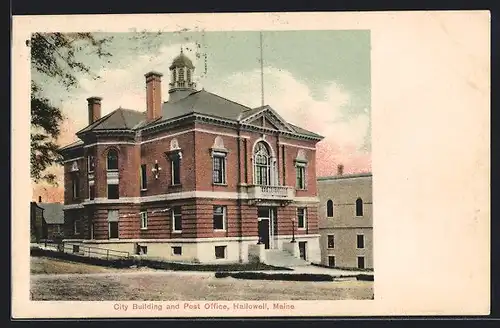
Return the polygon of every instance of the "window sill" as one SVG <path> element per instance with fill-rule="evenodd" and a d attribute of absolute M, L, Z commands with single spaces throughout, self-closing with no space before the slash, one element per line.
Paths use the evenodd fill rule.
<path fill-rule="evenodd" d="M 169 188 L 175 188 L 182 187 L 182 184 L 173 184 L 169 185 Z"/>
<path fill-rule="evenodd" d="M 226 183 L 212 183 L 213 186 L 219 186 L 226 187 L 229 185 Z"/>
<path fill-rule="evenodd" d="M 147 188 L 143 189 L 140 189 L 141 192 L 144 192 L 148 190 Z"/>
<path fill-rule="evenodd" d="M 120 170 L 118 169 L 108 169 L 105 171 L 110 172 L 117 172 Z"/>
<path fill-rule="evenodd" d="M 148 230 L 147 226 L 146 228 L 140 228 L 141 231 L 147 231 Z"/>
<path fill-rule="evenodd" d="M 296 191 L 306 191 L 309 189 L 303 188 L 296 188 Z"/>
<path fill-rule="evenodd" d="M 306 228 L 304 227 L 297 227 L 297 230 L 306 230 Z"/>
<path fill-rule="evenodd" d="M 182 232 L 182 230 L 175 230 L 173 231 L 172 232 L 172 233 L 177 234 L 183 233 Z"/>
<path fill-rule="evenodd" d="M 108 238 L 108 240 L 113 241 L 117 241 L 121 239 L 117 238 Z"/>
<path fill-rule="evenodd" d="M 214 232 L 226 232 L 226 229 L 214 229 Z"/>

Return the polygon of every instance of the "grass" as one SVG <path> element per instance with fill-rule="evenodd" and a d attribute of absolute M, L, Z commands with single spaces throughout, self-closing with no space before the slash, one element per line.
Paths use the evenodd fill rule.
<path fill-rule="evenodd" d="M 115 272 L 119 270 L 119 269 L 108 268 L 100 266 L 80 263 L 71 261 L 63 260 L 56 260 L 46 257 L 31 257 L 30 269 L 32 274 L 83 274 L 92 273 Z"/>
<path fill-rule="evenodd" d="M 89 301 L 137 301 L 204 300 L 208 301 L 223 300 L 334 300 L 357 299 L 373 299 L 373 281 L 323 281 L 319 282 L 307 281 L 287 281 L 243 280 L 230 277 L 222 278 L 216 278 L 210 272 L 181 272 L 146 269 L 114 269 L 73 262 L 40 257 L 31 257 L 31 290 L 32 300 Z"/>

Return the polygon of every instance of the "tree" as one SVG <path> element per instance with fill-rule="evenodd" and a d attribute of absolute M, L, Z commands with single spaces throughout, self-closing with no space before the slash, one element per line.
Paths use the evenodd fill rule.
<path fill-rule="evenodd" d="M 95 78 L 99 78 L 84 61 L 89 56 L 104 58 L 111 56 L 109 52 L 105 51 L 105 47 L 112 38 L 104 37 L 100 38 L 91 33 L 34 33 L 30 40 L 26 42 L 31 49 L 32 76 L 36 75 L 45 79 L 55 80 L 67 90 L 78 86 L 78 74 L 85 74 Z M 55 185 L 56 179 L 54 174 L 46 173 L 47 168 L 60 162 L 61 156 L 58 152 L 57 138 L 60 134 L 60 126 L 64 118 L 61 109 L 51 104 L 51 100 L 44 96 L 41 84 L 32 78 L 31 86 L 31 178 L 36 182 L 45 181 Z"/>

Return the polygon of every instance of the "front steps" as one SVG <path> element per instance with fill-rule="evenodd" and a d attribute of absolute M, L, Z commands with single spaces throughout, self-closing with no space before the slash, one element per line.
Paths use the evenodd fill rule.
<path fill-rule="evenodd" d="M 302 259 L 292 256 L 289 252 L 281 250 L 275 249 L 269 249 L 265 251 L 265 261 L 264 263 L 269 265 L 281 267 L 285 267 L 289 268 L 291 267 L 306 266 L 310 264 L 310 263 Z"/>

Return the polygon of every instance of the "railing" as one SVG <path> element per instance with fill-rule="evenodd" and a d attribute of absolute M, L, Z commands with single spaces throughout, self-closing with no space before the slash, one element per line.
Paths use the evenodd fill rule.
<path fill-rule="evenodd" d="M 286 186 L 277 186 L 257 185 L 253 185 L 255 186 L 250 186 L 248 191 L 250 198 L 256 199 L 283 200 L 292 200 L 294 197 L 294 188 Z"/>
<path fill-rule="evenodd" d="M 44 247 L 53 249 L 61 252 L 84 256 L 89 257 L 96 257 L 110 259 L 122 258 L 126 258 L 130 257 L 130 253 L 125 251 L 121 251 L 105 248 L 90 246 L 77 243 L 70 243 L 58 244 L 54 242 L 43 242 Z"/>

